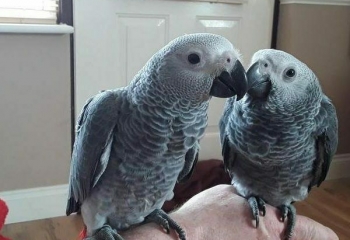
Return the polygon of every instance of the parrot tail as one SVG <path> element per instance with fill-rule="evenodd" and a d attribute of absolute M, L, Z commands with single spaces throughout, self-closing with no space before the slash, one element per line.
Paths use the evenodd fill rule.
<path fill-rule="evenodd" d="M 4 226 L 6 217 L 9 211 L 8 207 L 4 201 L 0 199 L 0 231 L 3 226 Z M 6 238 L 1 235 L 0 236 L 0 240 L 9 240 L 11 239 Z"/>
<path fill-rule="evenodd" d="M 81 231 L 79 235 L 77 240 L 82 240 L 86 237 L 87 233 L 87 229 L 85 225 L 82 231 Z"/>

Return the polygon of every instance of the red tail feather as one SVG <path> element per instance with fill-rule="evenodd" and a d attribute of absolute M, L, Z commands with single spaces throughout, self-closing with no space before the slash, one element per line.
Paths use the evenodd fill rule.
<path fill-rule="evenodd" d="M 83 240 L 86 236 L 87 232 L 86 225 L 80 233 L 78 237 L 78 240 Z"/>
<path fill-rule="evenodd" d="M 5 223 L 5 220 L 9 210 L 8 209 L 7 205 L 6 204 L 3 200 L 0 199 L 0 230 L 1 230 Z M 0 240 L 11 240 L 9 239 L 4 237 L 0 235 Z"/>

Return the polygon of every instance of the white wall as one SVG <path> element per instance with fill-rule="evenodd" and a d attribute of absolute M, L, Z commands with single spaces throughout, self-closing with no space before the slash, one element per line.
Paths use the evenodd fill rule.
<path fill-rule="evenodd" d="M 70 58 L 69 35 L 7 34 L 0 34 L 0 171 L 0 191 L 46 186 L 67 183 L 70 159 L 71 138 L 70 129 L 71 125 L 70 114 Z"/>
<path fill-rule="evenodd" d="M 197 1 L 132 0 L 98 0 L 76 0 L 74 10 L 75 14 L 76 72 L 76 115 L 80 112 L 87 99 L 96 94 L 101 90 L 110 89 L 126 86 L 152 55 L 171 40 L 186 33 L 207 32 L 219 34 L 231 41 L 241 52 L 244 65 L 248 66 L 253 53 L 259 49 L 270 48 L 274 0 L 235 0 L 236 4 L 213 3 Z M 213 98 L 210 103 L 208 114 L 208 125 L 205 135 L 201 141 L 201 150 L 199 154 L 199 159 L 221 158 L 221 148 L 219 140 L 218 123 L 223 110 L 225 99 Z M 215 25 L 203 23 L 216 21 Z"/>

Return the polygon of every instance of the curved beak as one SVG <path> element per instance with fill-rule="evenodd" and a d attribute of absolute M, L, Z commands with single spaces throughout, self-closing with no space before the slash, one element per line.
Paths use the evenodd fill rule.
<path fill-rule="evenodd" d="M 210 95 L 215 97 L 224 98 L 228 98 L 237 95 L 237 100 L 240 100 L 246 94 L 248 87 L 247 78 L 245 70 L 241 62 L 237 60 L 231 73 L 224 71 L 219 76 L 214 79 L 212 86 L 210 90 Z"/>
<path fill-rule="evenodd" d="M 259 62 L 255 62 L 248 70 L 247 72 L 248 86 L 248 92 L 247 92 L 250 96 L 258 98 L 262 98 L 267 97 L 271 89 L 271 85 L 270 76 L 267 74 L 261 74 L 259 71 Z"/>

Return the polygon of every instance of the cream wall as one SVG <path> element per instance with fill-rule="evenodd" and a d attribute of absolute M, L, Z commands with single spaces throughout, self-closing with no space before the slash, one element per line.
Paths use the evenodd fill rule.
<path fill-rule="evenodd" d="M 280 10 L 277 45 L 277 48 L 289 52 L 307 64 L 316 74 L 320 81 L 324 91 L 333 101 L 337 109 L 339 124 L 339 141 L 338 154 L 350 153 L 349 142 L 350 144 L 350 44 L 350 6 L 335 6 L 303 4 L 281 4 Z"/>
<path fill-rule="evenodd" d="M 70 64 L 69 35 L 0 34 L 0 171 L 0 192 L 10 190 L 47 186 L 67 183 L 69 167 L 71 146 L 70 131 Z"/>
<path fill-rule="evenodd" d="M 2 191 L 54 185 L 67 183 L 70 158 L 70 80 L 69 35 L 62 35 L 0 34 L 0 90 L 0 192 Z M 333 101 L 337 108 L 340 126 L 339 133 L 339 144 L 338 153 L 350 153 L 348 147 L 350 140 L 350 98 L 348 94 L 350 87 L 350 7 L 340 6 L 328 6 L 297 4 L 289 4 L 280 6 L 280 13 L 277 48 L 284 50 L 293 54 L 309 65 L 317 74 L 326 93 Z"/>

